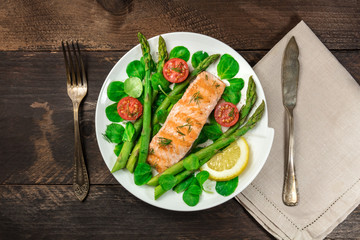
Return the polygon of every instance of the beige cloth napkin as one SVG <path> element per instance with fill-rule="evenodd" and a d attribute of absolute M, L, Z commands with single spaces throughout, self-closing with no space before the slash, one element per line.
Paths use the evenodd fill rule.
<path fill-rule="evenodd" d="M 269 126 L 275 129 L 275 135 L 273 145 L 267 161 L 257 178 L 240 194 L 235 197 L 263 227 L 278 239 L 323 239 L 359 205 L 360 201 L 360 87 L 352 77 L 315 35 L 307 25 L 302 21 L 293 29 L 256 65 L 254 69 L 262 84 L 268 104 Z M 281 66 L 284 50 L 291 36 L 295 36 L 300 52 L 299 58 L 300 70 L 297 106 L 294 111 L 295 149 L 295 162 L 300 198 L 298 206 L 292 207 L 285 206 L 282 201 L 282 192 L 284 173 L 285 111 L 282 104 L 281 83 Z"/>

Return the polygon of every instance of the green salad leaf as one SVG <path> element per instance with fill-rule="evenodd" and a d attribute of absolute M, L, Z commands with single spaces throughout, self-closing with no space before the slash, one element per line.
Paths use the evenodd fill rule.
<path fill-rule="evenodd" d="M 135 129 L 133 124 L 131 122 L 127 122 L 125 126 L 125 130 L 123 136 L 122 141 L 132 141 L 133 137 L 135 133 Z"/>
<path fill-rule="evenodd" d="M 121 142 L 117 144 L 114 149 L 114 152 L 116 156 L 119 156 L 120 153 L 124 143 L 122 142 Z"/>
<path fill-rule="evenodd" d="M 196 176 L 196 180 L 197 179 L 199 183 L 201 188 L 203 189 L 203 185 L 205 181 L 209 178 L 209 172 L 205 171 L 203 171 L 199 172 Z"/>
<path fill-rule="evenodd" d="M 183 199 L 186 204 L 190 206 L 194 206 L 198 204 L 201 195 L 204 188 L 203 187 L 204 182 L 209 178 L 209 173 L 206 171 L 201 171 L 195 176 L 193 175 L 175 187 L 174 190 L 178 193 L 185 191 L 183 195 Z"/>
<path fill-rule="evenodd" d="M 123 126 L 119 124 L 113 123 L 112 123 L 107 126 L 107 127 L 104 135 L 105 139 L 113 143 L 118 143 L 122 142 L 122 137 L 125 130 Z"/>
<path fill-rule="evenodd" d="M 193 145 L 196 146 L 205 142 L 209 139 L 213 141 L 216 141 L 223 133 L 220 124 L 217 123 L 212 113 L 209 118 L 210 122 L 211 123 L 206 123 L 200 133 L 198 138 L 196 140 Z"/>
<path fill-rule="evenodd" d="M 106 115 L 109 120 L 109 121 L 114 122 L 120 122 L 124 120 L 119 116 L 117 109 L 117 104 L 119 103 L 114 103 L 106 107 L 105 111 Z"/>
<path fill-rule="evenodd" d="M 192 154 L 190 155 L 186 158 L 184 160 L 183 164 L 185 169 L 189 170 L 190 171 L 197 170 L 200 166 L 199 159 L 196 155 Z"/>
<path fill-rule="evenodd" d="M 158 116 L 158 120 L 160 123 L 164 123 L 166 120 L 169 113 L 168 110 L 164 109 L 160 109 L 160 110 L 156 112 L 157 118 Z"/>
<path fill-rule="evenodd" d="M 203 61 L 203 60 L 209 56 L 208 53 L 207 53 L 203 51 L 199 51 L 195 52 L 192 56 L 191 61 L 192 66 L 195 68 L 199 65 L 199 63 Z"/>
<path fill-rule="evenodd" d="M 206 134 L 204 130 L 205 129 L 202 129 L 198 137 L 195 141 L 193 145 L 194 146 L 196 146 L 200 144 L 204 143 L 209 139 Z M 196 152 L 194 148 L 192 151 L 192 152 Z"/>
<path fill-rule="evenodd" d="M 175 177 L 176 176 L 174 176 L 170 174 L 164 174 L 159 177 L 159 183 L 164 190 L 167 191 L 174 187 L 175 186 L 177 181 Z"/>
<path fill-rule="evenodd" d="M 244 85 L 244 80 L 241 78 L 235 78 L 228 80 L 230 84 L 231 85 L 226 87 L 222 96 L 222 97 L 226 102 L 230 102 L 236 105 L 238 104 L 241 98 L 241 90 L 243 89 Z"/>
<path fill-rule="evenodd" d="M 230 84 L 231 89 L 234 91 L 240 92 L 243 89 L 244 85 L 245 84 L 243 79 L 241 78 L 231 78 L 233 79 L 229 79 L 228 81 Z"/>
<path fill-rule="evenodd" d="M 207 139 L 212 139 L 210 140 L 216 141 L 223 133 L 221 127 L 218 123 L 214 124 L 215 123 L 208 123 L 206 124 L 205 124 L 202 130 L 204 133 Z"/>
<path fill-rule="evenodd" d="M 178 46 L 174 48 L 173 48 L 170 53 L 169 58 L 170 59 L 174 58 L 178 58 L 182 59 L 187 62 L 190 58 L 190 52 L 186 47 L 182 46 Z"/>
<path fill-rule="evenodd" d="M 193 206 L 197 205 L 200 199 L 200 196 L 202 192 L 202 190 L 197 179 L 195 177 L 188 187 L 185 191 L 183 195 L 183 200 L 186 204 L 190 206 Z"/>
<path fill-rule="evenodd" d="M 141 80 L 144 79 L 145 73 L 145 68 L 143 63 L 140 63 L 142 62 L 138 60 L 134 60 L 127 65 L 126 72 L 129 77 L 137 77 L 141 79 Z"/>
<path fill-rule="evenodd" d="M 124 92 L 128 95 L 134 98 L 139 98 L 141 95 L 143 91 L 143 85 L 141 79 L 137 77 L 131 77 L 127 79 L 126 79 L 124 83 Z"/>
<path fill-rule="evenodd" d="M 151 81 L 152 87 L 153 89 L 159 91 L 160 89 L 160 87 L 163 91 L 167 93 L 171 91 L 170 86 L 169 88 L 170 82 L 165 79 L 162 73 L 154 73 L 151 77 Z"/>
<path fill-rule="evenodd" d="M 200 187 L 196 186 L 189 188 L 185 191 L 183 195 L 183 201 L 189 206 L 193 206 L 197 205 L 200 199 L 200 195 L 196 194 L 194 194 L 190 193 L 195 190 L 193 190 L 190 191 L 189 189 L 200 189 Z M 194 191 L 198 191 L 196 190 Z"/>
<path fill-rule="evenodd" d="M 178 193 L 185 191 L 187 189 L 194 179 L 195 178 L 194 175 L 191 175 L 191 176 L 187 178 L 183 181 L 181 182 L 173 188 L 174 191 Z"/>
<path fill-rule="evenodd" d="M 124 83 L 119 81 L 115 81 L 110 83 L 107 89 L 107 94 L 108 98 L 112 101 L 117 102 L 121 99 L 127 96 L 127 95 L 124 90 Z"/>
<path fill-rule="evenodd" d="M 215 188 L 217 192 L 218 193 L 223 196 L 228 196 L 232 194 L 236 189 L 238 185 L 238 177 L 235 177 L 235 178 L 228 181 L 220 181 L 216 183 L 216 187 Z"/>
<path fill-rule="evenodd" d="M 151 167 L 149 164 L 145 163 L 138 163 L 135 169 L 134 174 L 134 180 L 136 185 L 143 185 L 147 183 L 151 178 L 152 176 Z"/>
<path fill-rule="evenodd" d="M 222 79 L 229 79 L 234 77 L 239 71 L 239 65 L 237 61 L 230 55 L 229 54 L 225 54 L 221 56 L 219 63 L 217 66 L 217 72 L 218 76 Z"/>

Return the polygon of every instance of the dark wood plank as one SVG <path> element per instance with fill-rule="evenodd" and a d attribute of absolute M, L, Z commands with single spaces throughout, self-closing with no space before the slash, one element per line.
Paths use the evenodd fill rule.
<path fill-rule="evenodd" d="M 35 53 L 23 52 L 1 52 L 0 57 L 0 78 L 3 82 L 0 86 L 0 130 L 2 134 L 0 138 L 0 153 L 1 157 L 0 184 L 70 184 L 72 180 L 73 148 L 73 119 L 71 102 L 66 93 L 65 72 L 62 53 L 55 53 L 39 52 Z M 89 91 L 81 110 L 81 126 L 85 151 L 85 155 L 90 177 L 90 182 L 94 184 L 116 184 L 116 181 L 109 172 L 103 161 L 97 145 L 94 122 L 96 102 L 101 87 L 108 73 L 119 58 L 123 56 L 124 52 L 83 52 L 88 71 Z M 339 59 L 359 83 L 360 76 L 359 59 L 359 51 L 347 51 L 345 52 L 335 52 L 335 56 Z M 259 61 L 266 51 L 246 51 L 240 53 L 249 61 L 252 66 Z"/>
<path fill-rule="evenodd" d="M 83 239 L 87 238 L 94 239 L 139 239 L 232 239 L 237 236 L 243 239 L 271 239 L 269 234 L 258 225 L 235 200 L 211 209 L 195 213 L 169 211 L 156 208 L 137 199 L 120 186 L 92 186 L 88 197 L 82 204 L 73 195 L 71 186 L 58 185 L 56 186 L 0 186 L 0 208 L 2 209 L 0 217 L 0 239 L 7 239 Z"/>
<path fill-rule="evenodd" d="M 210 1 L 122 0 L 73 1 L 69 0 L 30 1 L 15 0 L 1 2 L 0 15 L 0 115 L 0 239 L 72 239 L 76 238 L 109 239 L 273 239 L 234 199 L 218 207 L 195 213 L 171 212 L 153 207 L 134 197 L 118 184 L 105 165 L 99 152 L 95 136 L 94 117 L 97 97 L 103 82 L 111 68 L 124 53 L 137 44 L 136 33 L 140 30 L 148 37 L 168 32 L 187 31 L 202 33 L 217 38 L 239 51 L 253 67 L 285 34 L 301 20 L 305 21 L 360 84 L 360 6 L 357 0 L 346 1 L 340 0 L 333 1 L 319 0 L 291 1 L 261 0 L 253 1 L 237 0 L 224 1 L 214 0 Z M 88 198 L 81 204 L 75 197 L 72 190 L 73 132 L 72 105 L 66 93 L 64 64 L 59 47 L 61 40 L 79 39 L 84 49 L 97 52 L 84 52 L 89 80 L 89 92 L 82 106 L 80 115 L 85 155 L 89 171 L 91 187 Z M 359 239 L 360 206 L 329 235 L 327 239 Z"/>
<path fill-rule="evenodd" d="M 92 186 L 88 198 L 82 203 L 75 198 L 70 185 L 44 186 L 1 186 L 0 187 L 0 239 L 100 239 L 158 239 L 273 239 L 234 199 L 214 208 L 194 213 L 188 212 L 176 212 L 159 209 L 137 199 L 120 186 Z M 329 235 L 329 239 L 356 239 L 360 234 L 360 230 L 357 226 L 360 220 L 360 208 L 358 208 Z"/>
<path fill-rule="evenodd" d="M 151 1 L 113 0 L 100 0 L 94 1 L 80 0 L 76 1 L 68 0 L 31 1 L 16 0 L 2 2 L 0 14 L 0 50 L 57 50 L 61 40 L 68 39 L 78 39 L 85 44 L 88 49 L 97 50 L 128 50 L 137 43 L 136 32 L 141 31 L 148 37 L 168 32 L 181 31 L 186 31 L 202 33 L 216 38 L 228 44 L 237 50 L 252 49 L 269 49 L 276 43 L 293 27 L 301 20 L 304 20 L 330 49 L 360 49 L 360 11 L 359 2 L 355 0 L 349 1 L 338 0 L 334 1 L 322 0 L 290 1 L 263 0 L 253 1 L 240 0 L 222 1 L 196 1 L 188 0 L 178 1 L 156 0 Z"/>
<path fill-rule="evenodd" d="M 0 170 L 0 182 L 11 183 L 39 183 L 43 184 L 50 183 L 72 183 L 73 147 L 73 122 L 72 105 L 66 90 L 66 82 L 65 67 L 62 53 L 15 53 L 0 53 L 0 79 L 4 80 L 0 88 L 1 98 L 0 129 L 3 134 L 0 140 L 2 158 L 4 165 Z M 106 167 L 99 152 L 95 135 L 94 117 L 97 98 L 103 82 L 114 64 L 113 59 L 117 59 L 124 53 L 93 53 L 89 54 L 83 53 L 88 70 L 89 90 L 81 108 L 80 122 L 86 159 L 91 183 L 116 183 L 113 179 Z"/>

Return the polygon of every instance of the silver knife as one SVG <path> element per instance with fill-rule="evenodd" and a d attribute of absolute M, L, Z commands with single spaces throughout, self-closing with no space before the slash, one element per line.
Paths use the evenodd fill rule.
<path fill-rule="evenodd" d="M 299 199 L 298 195 L 297 182 L 295 173 L 294 156 L 294 128 L 293 111 L 296 105 L 297 98 L 297 94 L 299 75 L 299 63 L 298 59 L 299 53 L 299 49 L 294 37 L 292 37 L 288 43 L 284 55 L 282 65 L 282 82 L 283 104 L 286 110 L 288 119 L 288 137 L 287 141 L 288 147 L 288 154 L 287 158 L 285 162 L 285 173 L 283 189 L 283 201 L 285 205 L 289 206 L 293 206 L 297 205 Z"/>

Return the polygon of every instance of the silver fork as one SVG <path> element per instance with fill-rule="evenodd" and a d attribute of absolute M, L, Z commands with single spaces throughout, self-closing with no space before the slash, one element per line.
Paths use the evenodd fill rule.
<path fill-rule="evenodd" d="M 74 45 L 74 41 L 71 42 L 72 48 L 72 52 L 67 41 L 66 43 L 66 49 L 63 41 L 62 45 L 65 62 L 67 79 L 67 91 L 69 96 L 73 103 L 74 121 L 75 144 L 74 159 L 74 168 L 73 187 L 76 197 L 81 201 L 83 201 L 87 195 L 89 190 L 89 181 L 88 174 L 85 163 L 83 153 L 80 135 L 79 126 L 78 114 L 79 106 L 81 102 L 87 93 L 87 80 L 83 62 L 81 58 L 78 42 Z"/>

